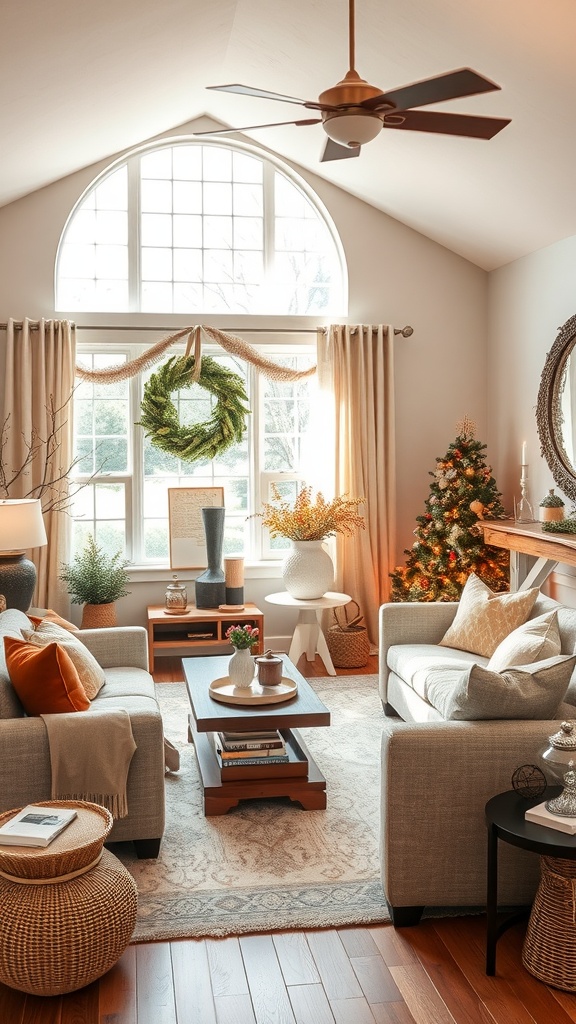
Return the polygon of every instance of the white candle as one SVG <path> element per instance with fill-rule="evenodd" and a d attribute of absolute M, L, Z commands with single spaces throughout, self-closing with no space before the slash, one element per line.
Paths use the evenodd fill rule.
<path fill-rule="evenodd" d="M 526 459 L 526 443 L 525 440 L 522 444 L 521 465 L 525 465 L 527 464 Z"/>

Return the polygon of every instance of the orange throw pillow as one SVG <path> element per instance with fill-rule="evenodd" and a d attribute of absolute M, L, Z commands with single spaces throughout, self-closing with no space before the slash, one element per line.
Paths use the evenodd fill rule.
<path fill-rule="evenodd" d="M 48 622 L 56 624 L 71 632 L 80 632 L 79 628 L 72 623 L 62 617 L 56 612 L 50 609 L 49 609 L 41 616 L 28 615 L 28 617 L 36 629 L 42 622 Z"/>
<path fill-rule="evenodd" d="M 29 643 L 5 636 L 4 645 L 7 667 L 11 682 L 27 714 L 33 716 L 44 714 L 81 711 L 89 710 L 90 704 L 76 669 L 69 655 L 55 643 L 39 648 Z"/>

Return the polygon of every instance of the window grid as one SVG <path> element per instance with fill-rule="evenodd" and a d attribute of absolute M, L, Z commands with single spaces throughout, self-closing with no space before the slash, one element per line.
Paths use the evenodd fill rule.
<path fill-rule="evenodd" d="M 336 237 L 327 219 L 303 189 L 269 160 L 222 144 L 203 145 L 196 142 L 180 142 L 137 153 L 99 179 L 77 206 L 63 233 L 56 265 L 57 309 L 78 310 L 184 313 L 188 312 L 293 315 L 345 313 L 345 286 L 343 268 Z"/>

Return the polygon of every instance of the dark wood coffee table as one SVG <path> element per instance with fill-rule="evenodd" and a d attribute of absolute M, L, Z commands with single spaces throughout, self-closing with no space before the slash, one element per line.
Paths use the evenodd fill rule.
<path fill-rule="evenodd" d="M 227 705 L 216 701 L 209 695 L 209 683 L 226 675 L 230 657 L 199 657 L 182 659 L 192 713 L 189 717 L 189 739 L 193 744 L 203 787 L 205 816 L 223 815 L 242 799 L 287 796 L 307 810 L 326 808 L 326 781 L 296 728 L 330 725 L 330 712 L 288 658 L 283 654 L 283 675 L 294 679 L 298 684 L 297 694 L 286 702 L 266 705 Z M 257 765 L 252 769 L 244 766 L 236 772 L 249 778 L 231 778 L 235 770 L 227 769 L 227 778 L 223 779 L 211 734 L 220 731 L 254 731 L 278 728 L 284 737 L 292 765 Z M 282 775 L 285 769 L 299 774 Z"/>

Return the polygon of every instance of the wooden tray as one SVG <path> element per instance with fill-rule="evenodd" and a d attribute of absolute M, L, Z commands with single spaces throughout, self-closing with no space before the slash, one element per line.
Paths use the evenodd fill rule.
<path fill-rule="evenodd" d="M 296 695 L 298 687 L 296 681 L 288 677 L 283 677 L 280 684 L 270 687 L 263 687 L 255 679 L 249 688 L 240 688 L 233 685 L 228 676 L 214 679 L 209 686 L 209 693 L 214 700 L 227 704 L 247 705 L 280 703 L 289 700 Z"/>

